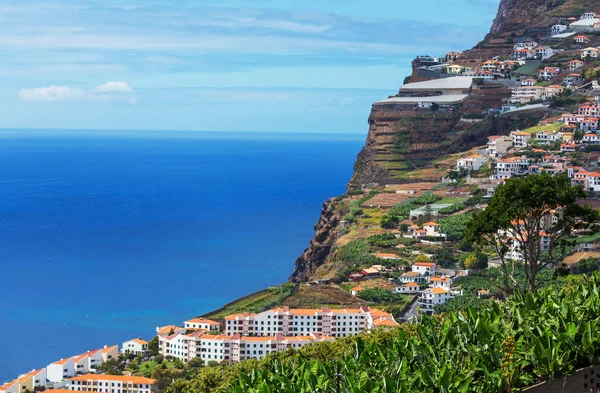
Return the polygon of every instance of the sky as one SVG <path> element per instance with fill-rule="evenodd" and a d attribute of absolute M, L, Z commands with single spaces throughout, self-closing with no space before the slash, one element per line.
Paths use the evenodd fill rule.
<path fill-rule="evenodd" d="M 484 37 L 496 13 L 499 0 L 197 0 L 193 1 L 111 0 L 1 0 L 0 8 L 0 128 L 107 129 L 367 133 L 367 120 L 372 102 L 394 95 L 410 71 L 410 60 L 421 54 L 444 55 L 447 51 L 468 49 Z"/>

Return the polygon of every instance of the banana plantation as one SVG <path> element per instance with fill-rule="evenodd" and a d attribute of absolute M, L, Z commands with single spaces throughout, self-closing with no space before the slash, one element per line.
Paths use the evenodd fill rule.
<path fill-rule="evenodd" d="M 223 391 L 239 393 L 353 393 L 374 392 L 389 393 L 440 392 L 517 392 L 538 382 L 573 373 L 576 369 L 596 364 L 600 355 L 600 273 L 580 280 L 571 280 L 560 289 L 548 288 L 534 293 L 517 293 L 502 303 L 491 300 L 477 312 L 469 309 L 439 316 L 425 317 L 418 323 L 383 332 L 375 332 L 358 337 L 310 346 L 298 351 L 290 350 L 251 364 L 205 370 L 211 375 L 199 375 L 187 381 L 177 381 L 178 391 Z"/>

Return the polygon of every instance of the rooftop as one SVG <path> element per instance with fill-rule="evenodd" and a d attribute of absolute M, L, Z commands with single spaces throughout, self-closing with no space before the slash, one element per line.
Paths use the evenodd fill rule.
<path fill-rule="evenodd" d="M 461 76 L 457 76 L 459 77 L 454 77 L 438 79 L 421 82 L 410 83 L 405 85 L 401 87 L 400 91 L 417 91 L 430 90 L 453 89 L 470 89 L 473 83 L 473 78 L 469 77 Z"/>
<path fill-rule="evenodd" d="M 424 97 L 394 97 L 379 101 L 375 102 L 375 105 L 379 105 L 392 104 L 396 103 L 399 104 L 409 104 L 423 102 L 430 102 L 440 104 L 452 104 L 459 103 L 465 100 L 468 96 L 468 94 L 455 94 L 451 95 L 447 95 Z M 426 83 L 424 82 L 418 82 L 421 83 Z"/>

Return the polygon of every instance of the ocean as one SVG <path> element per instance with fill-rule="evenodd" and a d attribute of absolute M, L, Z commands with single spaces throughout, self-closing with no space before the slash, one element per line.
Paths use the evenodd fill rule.
<path fill-rule="evenodd" d="M 23 373 L 60 359 L 136 337 L 151 339 L 158 325 L 177 324 L 251 292 L 285 282 L 294 269 L 294 261 L 308 245 L 324 199 L 342 194 L 352 173 L 353 162 L 364 141 L 364 135 L 350 135 L 141 131 L 0 130 L 0 337 L 0 382 L 10 380 Z"/>

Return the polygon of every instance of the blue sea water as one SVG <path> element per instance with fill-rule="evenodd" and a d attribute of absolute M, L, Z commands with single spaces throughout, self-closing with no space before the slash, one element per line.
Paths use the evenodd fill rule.
<path fill-rule="evenodd" d="M 0 382 L 64 357 L 136 337 L 151 338 L 157 325 L 175 324 L 215 308 L 242 295 L 288 280 L 295 259 L 310 242 L 323 200 L 342 193 L 365 136 L 295 134 L 98 131 L 0 130 L 0 338 Z"/>

